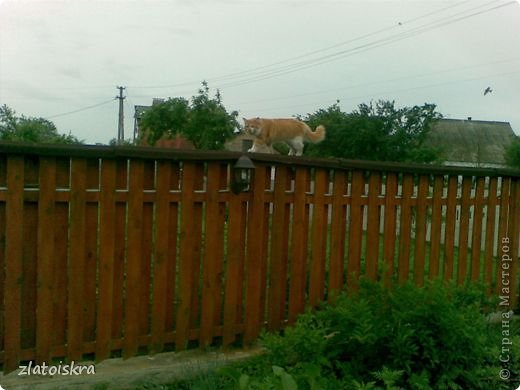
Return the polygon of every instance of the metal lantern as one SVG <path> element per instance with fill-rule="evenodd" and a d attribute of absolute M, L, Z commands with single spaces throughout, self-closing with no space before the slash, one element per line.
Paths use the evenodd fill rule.
<path fill-rule="evenodd" d="M 251 183 L 252 172 L 255 168 L 254 164 L 248 156 L 242 155 L 237 161 L 233 168 L 233 179 L 231 185 L 231 189 L 233 193 L 237 194 L 248 189 Z"/>

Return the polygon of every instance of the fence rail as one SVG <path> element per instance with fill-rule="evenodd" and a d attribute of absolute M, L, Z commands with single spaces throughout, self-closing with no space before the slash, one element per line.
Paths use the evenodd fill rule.
<path fill-rule="evenodd" d="M 490 292 L 507 297 L 510 308 L 518 303 L 518 260 L 520 224 L 520 172 L 510 170 L 472 169 L 259 155 L 250 155 L 257 167 L 249 190 L 237 195 L 230 191 L 231 168 L 241 154 L 222 152 L 171 151 L 149 148 L 4 145 L 0 145 L 0 363 L 5 373 L 17 369 L 20 361 L 80 360 L 87 357 L 100 361 L 116 354 L 127 358 L 143 352 L 154 353 L 171 348 L 181 350 L 193 345 L 204 347 L 216 342 L 226 346 L 238 341 L 253 342 L 264 327 L 273 331 L 294 322 L 299 313 L 345 288 L 355 288 L 360 276 L 400 283 L 410 279 L 419 284 L 436 277 L 462 282 L 479 280 L 490 284 Z"/>

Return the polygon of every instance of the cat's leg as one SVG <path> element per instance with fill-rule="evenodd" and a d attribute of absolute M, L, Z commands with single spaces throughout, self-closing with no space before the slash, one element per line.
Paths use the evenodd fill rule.
<path fill-rule="evenodd" d="M 265 147 L 265 144 L 258 139 L 255 139 L 252 146 L 248 151 L 249 152 L 256 152 L 261 151 L 262 147 Z"/>
<path fill-rule="evenodd" d="M 303 152 L 303 148 L 304 146 L 302 137 L 297 137 L 287 142 L 292 150 L 288 154 L 291 155 L 301 156 Z"/>

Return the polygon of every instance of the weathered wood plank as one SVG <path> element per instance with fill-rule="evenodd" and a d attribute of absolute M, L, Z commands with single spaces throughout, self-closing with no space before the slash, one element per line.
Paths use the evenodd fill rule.
<path fill-rule="evenodd" d="M 454 265 L 454 256 L 455 234 L 456 215 L 457 193 L 458 176 L 449 176 L 448 183 L 446 214 L 445 240 L 444 261 L 443 268 L 444 266 L 444 279 L 448 280 L 448 281 L 453 279 Z"/>
<path fill-rule="evenodd" d="M 467 279 L 468 263 L 469 222 L 470 218 L 470 202 L 472 181 L 472 177 L 464 177 L 462 184 L 461 204 L 460 211 L 460 220 L 459 243 L 458 260 L 457 283 L 459 285 L 463 284 Z"/>
<path fill-rule="evenodd" d="M 99 296 L 98 311 L 96 327 L 96 361 L 104 360 L 110 356 L 111 336 L 113 317 L 114 270 L 115 248 L 116 241 L 115 222 L 115 198 L 116 166 L 114 160 L 102 160 L 101 172 L 100 224 L 99 237 Z"/>
<path fill-rule="evenodd" d="M 311 239 L 312 243 L 311 268 L 309 292 L 309 305 L 314 308 L 318 303 L 324 299 L 325 293 L 326 245 L 327 247 L 327 226 L 328 206 L 325 202 L 325 194 L 328 190 L 328 171 L 324 169 L 317 169 L 315 176 L 313 204 L 312 229 Z"/>
<path fill-rule="evenodd" d="M 359 170 L 352 171 L 351 192 L 350 214 L 349 235 L 349 239 L 348 252 L 349 250 L 347 269 L 347 289 L 356 290 L 358 285 L 358 280 L 360 276 L 361 268 L 362 235 L 363 223 L 363 207 L 361 197 L 364 191 L 365 183 L 364 176 L 364 172 Z"/>
<path fill-rule="evenodd" d="M 378 172 L 371 172 L 368 185 L 368 199 L 367 216 L 366 251 L 366 272 L 367 278 L 374 281 L 377 279 L 379 255 L 379 234 L 381 207 L 378 203 L 379 195 L 381 191 L 381 174 Z"/>
<path fill-rule="evenodd" d="M 219 268 L 219 264 L 223 251 L 224 240 L 223 239 L 223 227 L 219 224 L 222 210 L 219 203 L 218 194 L 220 186 L 220 163 L 211 163 L 208 165 L 207 188 L 207 195 L 205 217 L 205 238 L 203 268 L 203 276 L 201 313 L 200 336 L 199 344 L 201 348 L 205 348 L 211 344 L 214 336 L 215 320 L 217 305 L 217 298 L 221 295 L 219 280 L 220 275 Z"/>
<path fill-rule="evenodd" d="M 80 360 L 83 352 L 84 306 L 85 302 L 83 298 L 84 294 L 86 253 L 85 230 L 86 226 L 85 222 L 86 210 L 85 194 L 86 186 L 86 176 L 87 164 L 85 159 L 73 158 L 71 162 L 71 190 L 70 213 L 69 227 L 70 231 L 70 243 L 68 261 L 68 294 L 67 351 L 67 357 L 71 360 Z"/>
<path fill-rule="evenodd" d="M 400 208 L 400 221 L 399 244 L 398 273 L 398 282 L 403 283 L 408 280 L 409 276 L 410 264 L 411 242 L 412 214 L 411 198 L 412 196 L 414 184 L 414 177 L 411 175 L 404 175 L 403 177 L 402 196 Z"/>
<path fill-rule="evenodd" d="M 306 282 L 308 221 L 308 206 L 306 203 L 306 195 L 309 172 L 307 169 L 298 169 L 295 176 L 293 214 L 292 219 L 291 256 L 290 275 L 289 308 L 288 319 L 290 324 L 294 323 L 297 316 L 304 311 Z"/>
<path fill-rule="evenodd" d="M 430 249 L 430 255 L 429 278 L 434 279 L 439 276 L 440 268 L 441 239 L 442 225 L 442 206 L 444 182 L 444 176 L 437 175 L 434 178 L 433 190 L 431 226 Z"/>
<path fill-rule="evenodd" d="M 24 180 L 24 158 L 20 156 L 8 156 L 7 161 L 7 172 L 6 183 L 7 187 L 6 202 L 6 217 L 5 278 L 4 306 L 6 313 L 10 313 L 5 318 L 3 340 L 4 338 L 4 373 L 9 373 L 18 368 L 21 350 L 21 331 L 22 290 L 23 240 L 23 210 L 24 204 L 23 200 Z"/>
<path fill-rule="evenodd" d="M 418 286 L 422 286 L 424 282 L 426 248 L 426 234 L 427 212 L 428 211 L 427 200 L 429 189 L 429 177 L 425 175 L 421 175 L 419 179 L 419 183 L 417 196 L 416 213 L 415 247 L 414 258 L 414 281 Z"/>
<path fill-rule="evenodd" d="M 54 273 L 53 262 L 55 258 L 54 246 L 55 240 L 55 226 L 54 222 L 55 208 L 56 162 L 54 158 L 42 158 L 40 161 L 40 175 L 39 180 L 40 184 L 38 208 L 38 225 L 37 229 L 38 239 L 37 264 L 37 296 L 36 319 L 36 361 L 40 364 L 44 362 L 48 363 L 51 357 L 50 352 L 52 341 L 52 333 L 48 331 L 53 328 L 54 319 L 52 302 L 54 283 Z"/>
<path fill-rule="evenodd" d="M 264 201 L 265 191 L 266 169 L 262 166 L 257 166 L 256 168 L 251 190 L 251 201 L 249 202 L 247 228 L 247 245 L 246 286 L 245 327 L 244 338 L 244 343 L 249 344 L 254 341 L 259 334 L 263 308 L 261 305 L 262 267 L 265 262 L 264 253 L 264 241 L 258 237 L 263 237 L 265 218 L 265 208 Z"/>
<path fill-rule="evenodd" d="M 182 350 L 186 348 L 188 340 L 188 334 L 190 323 L 192 295 L 193 291 L 193 286 L 197 281 L 193 280 L 195 263 L 197 263 L 194 257 L 198 251 L 196 247 L 200 241 L 200 237 L 195 236 L 196 227 L 195 214 L 195 209 L 193 201 L 193 194 L 195 183 L 196 165 L 192 163 L 184 163 L 182 175 L 181 216 L 180 238 L 179 291 L 179 300 L 176 315 L 176 333 L 175 346 L 176 350 Z"/>
<path fill-rule="evenodd" d="M 393 173 L 388 173 L 386 179 L 385 194 L 384 217 L 384 233 L 383 252 L 385 268 L 384 269 L 384 278 L 386 287 L 390 285 L 394 276 L 395 266 L 395 258 L 397 234 L 396 218 L 397 214 L 396 199 L 398 188 L 397 174 Z"/>
<path fill-rule="evenodd" d="M 333 302 L 334 296 L 342 290 L 344 282 L 345 258 L 346 212 L 345 196 L 347 187 L 346 176 L 344 171 L 339 170 L 334 172 L 333 197 L 332 209 L 330 251 L 329 289 L 328 298 L 329 302 Z"/>
<path fill-rule="evenodd" d="M 139 160 L 131 160 L 129 168 L 128 215 L 127 224 L 127 244 L 124 313 L 124 342 L 122 356 L 126 359 L 136 355 L 138 350 L 138 344 L 140 320 L 141 301 L 142 297 L 141 293 L 142 283 L 149 283 L 149 280 L 143 280 L 141 273 L 143 214 L 143 191 L 144 169 L 143 161 Z"/>

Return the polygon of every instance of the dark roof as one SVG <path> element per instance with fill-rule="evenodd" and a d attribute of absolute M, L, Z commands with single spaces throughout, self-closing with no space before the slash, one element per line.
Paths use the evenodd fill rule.
<path fill-rule="evenodd" d="M 147 110 L 148 111 L 151 107 L 152 106 L 136 105 L 134 107 L 135 111 L 134 114 L 134 118 L 141 119 L 141 118 Z"/>
<path fill-rule="evenodd" d="M 427 143 L 440 149 L 445 160 L 451 162 L 464 162 L 478 164 L 505 164 L 504 156 L 505 150 L 510 144 L 515 136 L 510 124 L 506 122 L 472 120 L 448 119 L 441 119 L 433 125 L 431 130 L 428 136 Z"/>

